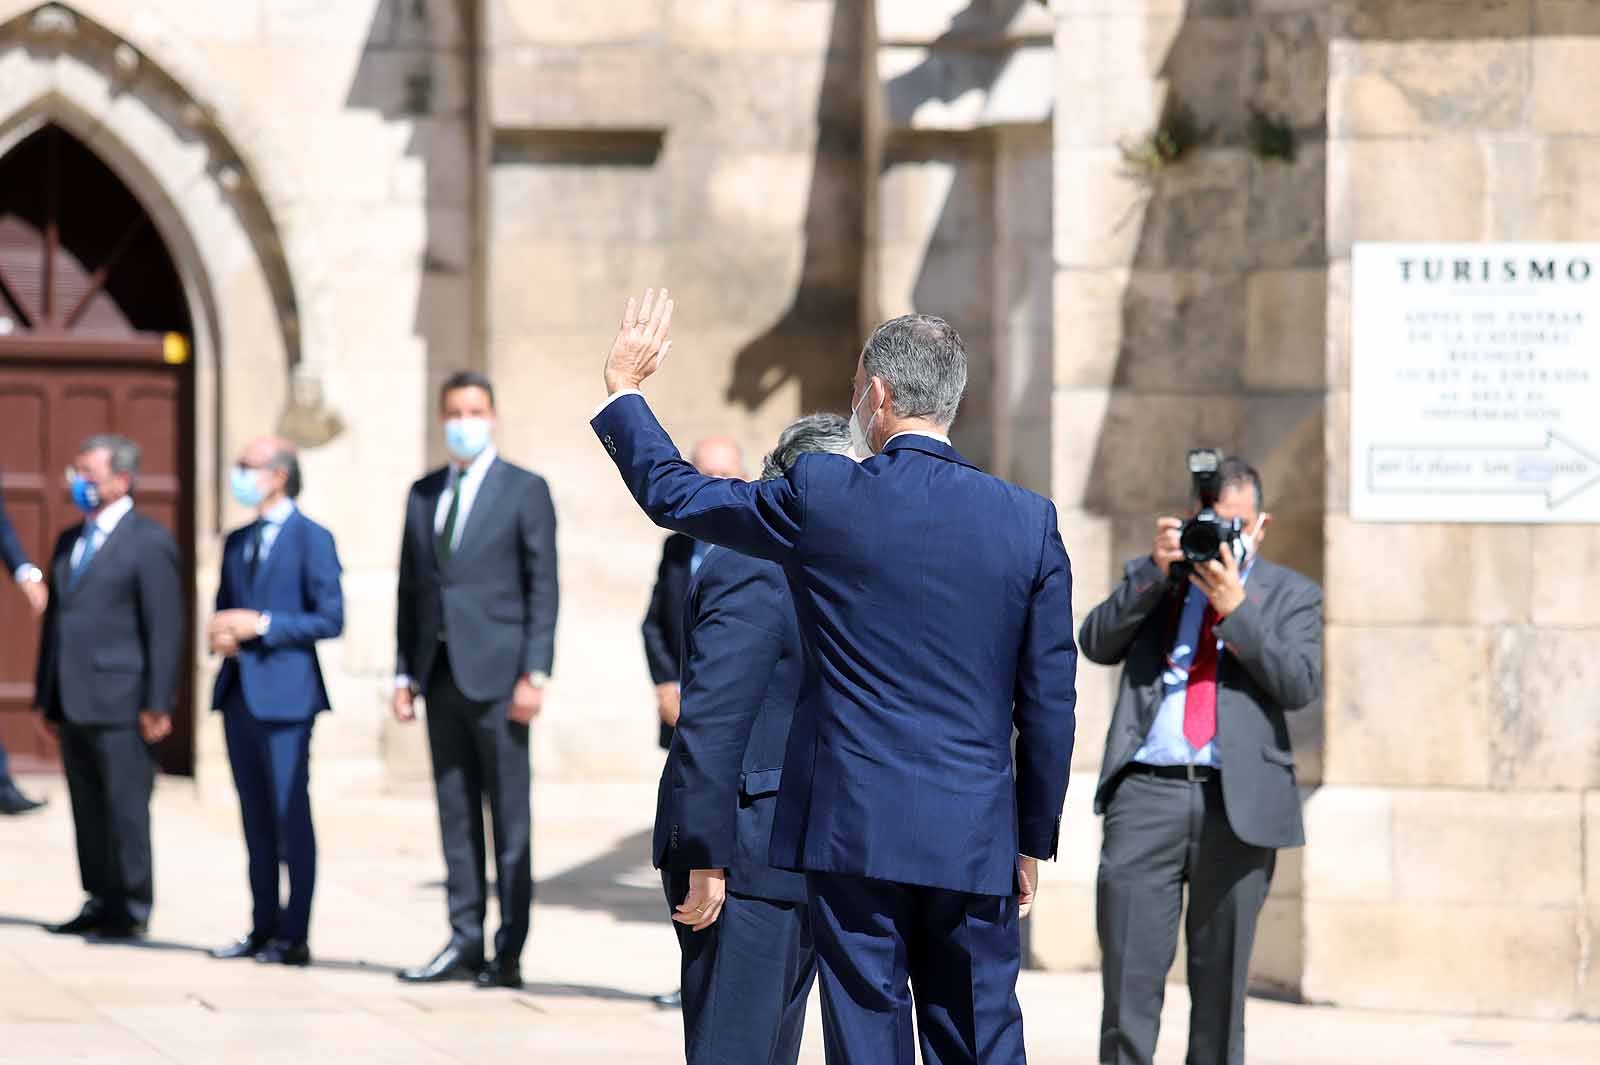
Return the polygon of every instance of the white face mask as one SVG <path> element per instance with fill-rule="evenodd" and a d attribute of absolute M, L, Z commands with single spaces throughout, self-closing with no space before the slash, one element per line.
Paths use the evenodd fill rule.
<path fill-rule="evenodd" d="M 869 387 L 852 410 L 849 420 L 849 429 L 853 448 L 859 460 L 864 460 L 875 453 L 870 443 L 869 431 L 881 410 L 881 406 L 874 411 L 864 428 L 859 419 L 860 406 L 871 396 L 870 379 Z"/>
<path fill-rule="evenodd" d="M 1240 542 L 1243 549 L 1242 557 L 1237 560 L 1239 564 L 1243 564 L 1245 560 L 1254 556 L 1256 549 L 1256 539 L 1262 528 L 1266 515 L 1259 515 L 1253 527 L 1249 530 L 1240 534 Z"/>

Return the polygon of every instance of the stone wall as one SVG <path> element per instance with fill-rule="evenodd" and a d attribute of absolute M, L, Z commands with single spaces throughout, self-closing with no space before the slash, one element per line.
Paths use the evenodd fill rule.
<path fill-rule="evenodd" d="M 536 742 L 536 772 L 637 775 L 641 812 L 654 800 L 649 780 L 659 767 L 653 701 L 638 631 L 664 536 L 640 515 L 586 424 L 588 413 L 604 396 L 600 365 L 628 294 L 665 283 L 677 299 L 672 360 L 648 388 L 654 407 L 683 448 L 705 433 L 729 432 L 741 442 L 752 472 L 785 423 L 805 410 L 844 408 L 860 342 L 858 322 L 866 206 L 863 154 L 863 5 L 812 0 L 723 0 L 690 4 L 640 0 L 578 5 L 554 0 L 494 0 L 487 5 L 487 103 L 492 155 L 488 179 L 489 369 L 501 386 L 506 451 L 549 477 L 559 515 L 563 598 L 555 681 Z"/>
<path fill-rule="evenodd" d="M 1328 650 L 1326 785 L 1307 804 L 1305 994 L 1339 1003 L 1552 1017 L 1600 1016 L 1600 828 L 1600 719 L 1594 712 L 1594 662 L 1600 658 L 1600 617 L 1587 575 L 1600 552 L 1600 539 L 1590 527 L 1355 524 L 1348 519 L 1349 249 L 1358 240 L 1592 240 L 1600 223 L 1599 6 L 1582 2 L 1410 2 L 1336 4 L 1330 77 L 1327 503 Z"/>
<path fill-rule="evenodd" d="M 1320 580 L 1322 569 L 1325 249 L 1322 222 L 1327 14 L 1319 3 L 1147 0 L 1066 0 L 1056 3 L 1055 222 L 1055 306 L 1052 485 L 1075 568 L 1075 616 L 1079 619 L 1113 589 L 1126 559 L 1148 552 L 1156 516 L 1183 512 L 1189 487 L 1183 456 L 1190 446 L 1216 446 L 1250 457 L 1262 470 L 1273 523 L 1264 555 Z M 1035 958 L 1051 968 L 1097 965 L 1093 920 L 1099 825 L 1089 810 L 1114 694 L 1115 672 L 1085 663 L 1081 674 L 1079 731 L 1061 867 L 1050 871 L 1033 936 Z M 1301 962 L 1299 852 L 1282 853 L 1253 963 L 1256 982 L 1281 989 L 1298 987 Z M 1313 707 L 1291 716 L 1301 785 L 1314 788 L 1320 776 L 1320 713 Z M 1256 112 L 1293 151 L 1263 149 Z M 1148 151 L 1156 134 L 1173 149 L 1158 157 Z"/>

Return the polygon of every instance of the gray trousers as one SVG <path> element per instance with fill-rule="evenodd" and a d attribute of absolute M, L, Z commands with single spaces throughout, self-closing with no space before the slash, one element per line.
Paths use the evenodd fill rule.
<path fill-rule="evenodd" d="M 470 952 L 482 952 L 488 892 L 484 805 L 488 804 L 501 924 L 494 940 L 495 956 L 510 961 L 519 959 L 529 933 L 533 892 L 531 869 L 531 773 L 528 726 L 510 722 L 506 715 L 509 699 L 479 703 L 461 694 L 442 646 L 427 688 L 427 728 L 447 875 L 446 883 L 452 938 Z"/>
<path fill-rule="evenodd" d="M 1156 1047 L 1166 975 L 1174 959 L 1185 882 L 1190 895 L 1186 925 L 1191 1016 L 1187 1065 L 1240 1065 L 1244 1059 L 1244 1015 L 1249 965 L 1258 917 L 1268 892 L 1276 851 L 1245 844 L 1235 836 L 1227 820 L 1220 782 L 1197 783 L 1129 772 L 1120 779 L 1106 808 L 1097 890 L 1097 925 L 1102 954 L 1103 1007 L 1099 1061 L 1105 1065 L 1151 1065 Z"/>

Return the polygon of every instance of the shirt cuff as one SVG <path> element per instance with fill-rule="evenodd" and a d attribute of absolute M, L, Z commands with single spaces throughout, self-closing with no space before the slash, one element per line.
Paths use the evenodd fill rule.
<path fill-rule="evenodd" d="M 595 409 L 591 419 L 597 417 L 604 411 L 614 402 L 624 396 L 632 395 L 643 396 L 643 393 L 638 389 L 623 389 L 612 394 Z"/>
<path fill-rule="evenodd" d="M 19 584 L 35 582 L 43 579 L 42 573 L 33 563 L 22 563 L 13 573 L 14 581 Z"/>
<path fill-rule="evenodd" d="M 395 686 L 396 690 L 409 690 L 414 687 L 413 678 L 407 674 L 402 673 L 395 676 Z"/>

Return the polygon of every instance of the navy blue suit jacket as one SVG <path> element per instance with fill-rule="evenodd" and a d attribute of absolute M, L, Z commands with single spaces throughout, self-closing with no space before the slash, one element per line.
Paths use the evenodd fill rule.
<path fill-rule="evenodd" d="M 656 867 L 684 871 L 699 868 L 727 868 L 729 891 L 759 898 L 796 902 L 806 898 L 804 876 L 768 865 L 772 826 L 791 723 L 806 674 L 805 656 L 791 596 L 782 568 L 772 562 L 713 547 L 690 583 L 683 610 L 684 651 L 681 678 L 682 713 L 661 776 L 653 848 Z"/>
<path fill-rule="evenodd" d="M 3 565 L 7 576 L 13 576 L 16 570 L 28 563 L 28 558 L 6 513 L 2 501 L 0 501 L 0 561 Z"/>
<path fill-rule="evenodd" d="M 225 660 L 214 685 L 213 708 L 222 709 L 233 685 L 240 685 L 244 704 L 256 718 L 271 721 L 303 721 L 331 707 L 314 644 L 342 634 L 344 618 L 339 562 L 332 533 L 295 509 L 288 517 L 251 583 L 247 555 L 252 525 L 232 531 L 225 542 L 216 610 L 241 608 L 268 612 L 272 616 L 266 636 L 240 645 L 236 655 Z"/>
<path fill-rule="evenodd" d="M 784 479 L 750 483 L 704 477 L 683 460 L 641 396 L 624 396 L 609 404 L 591 423 L 642 508 L 657 523 L 695 538 L 781 563 L 788 577 L 811 666 L 792 728 L 773 833 L 771 862 L 779 867 L 855 875 L 979 894 L 1013 894 L 1018 852 L 1046 859 L 1055 855 L 1074 736 L 1076 651 L 1071 614 L 1070 573 L 1053 503 L 977 470 L 950 446 L 922 436 L 901 436 L 864 464 L 836 455 L 805 455 Z"/>

